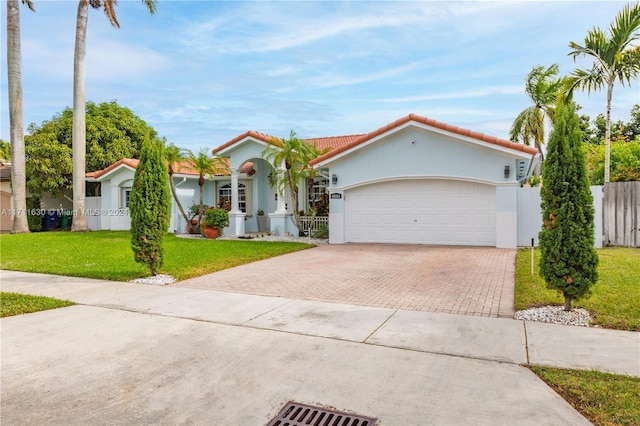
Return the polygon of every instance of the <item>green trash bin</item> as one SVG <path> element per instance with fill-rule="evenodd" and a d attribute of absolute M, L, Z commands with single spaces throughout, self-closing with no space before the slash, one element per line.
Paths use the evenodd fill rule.
<path fill-rule="evenodd" d="M 65 212 L 64 212 L 61 218 L 61 228 L 66 229 L 66 228 L 70 228 L 72 220 L 72 216 L 70 215 L 68 211 L 67 211 Z"/>

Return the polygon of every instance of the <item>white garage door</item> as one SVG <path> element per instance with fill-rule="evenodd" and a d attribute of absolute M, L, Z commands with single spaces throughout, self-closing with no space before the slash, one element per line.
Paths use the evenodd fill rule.
<path fill-rule="evenodd" d="M 471 182 L 444 180 L 399 180 L 367 185 L 346 191 L 345 196 L 346 235 L 349 242 L 403 243 L 426 244 L 496 246 L 496 205 L 495 187 Z"/>

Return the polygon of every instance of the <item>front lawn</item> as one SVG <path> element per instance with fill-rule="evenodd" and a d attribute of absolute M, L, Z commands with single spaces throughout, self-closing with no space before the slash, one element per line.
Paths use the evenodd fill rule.
<path fill-rule="evenodd" d="M 96 231 L 84 233 L 56 232 L 0 235 L 0 269 L 123 281 L 148 276 L 150 272 L 144 266 L 135 262 L 130 243 L 130 233 L 126 231 Z M 165 256 L 164 266 L 158 271 L 181 280 L 264 259 L 312 247 L 312 245 L 302 243 L 282 242 L 187 239 L 168 234 L 164 240 Z"/>
<path fill-rule="evenodd" d="M 67 300 L 61 300 L 43 296 L 36 296 L 5 292 L 0 292 L 0 317 L 6 317 L 30 313 L 53 309 L 75 305 L 75 303 Z"/>
<path fill-rule="evenodd" d="M 583 371 L 534 366 L 530 368 L 544 381 L 574 407 L 578 411 L 596 425 L 640 425 L 640 405 L 637 400 L 640 393 L 640 378 L 593 371 Z"/>
<path fill-rule="evenodd" d="M 583 307 L 594 315 L 594 324 L 606 328 L 636 331 L 640 331 L 640 249 L 634 248 L 604 248 L 597 250 L 600 261 L 598 268 L 599 280 L 592 288 L 592 293 L 591 297 L 575 302 L 573 307 Z M 534 253 L 534 276 L 531 275 L 530 249 L 520 249 L 517 254 L 516 267 L 515 309 L 520 310 L 545 305 L 563 305 L 563 299 L 558 291 L 547 289 L 544 280 L 540 277 L 538 268 L 540 252 L 536 249 Z"/>

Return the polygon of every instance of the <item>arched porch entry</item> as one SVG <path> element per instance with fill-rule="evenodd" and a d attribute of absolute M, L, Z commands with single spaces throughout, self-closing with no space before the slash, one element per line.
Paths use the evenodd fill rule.
<path fill-rule="evenodd" d="M 229 213 L 230 225 L 224 232 L 228 235 L 242 236 L 249 232 L 258 232 L 257 211 L 263 211 L 266 218 L 266 231 L 270 232 L 275 235 L 285 235 L 288 231 L 292 235 L 297 235 L 298 231 L 292 219 L 290 196 L 288 189 L 282 194 L 277 186 L 270 185 L 270 178 L 285 174 L 284 164 L 275 168 L 261 157 L 266 147 L 271 146 L 268 136 L 250 131 L 238 137 L 215 149 L 213 153 L 221 157 L 229 158 L 229 186 L 223 188 L 226 184 L 218 187 L 217 199 L 220 197 L 220 190 L 230 192 L 231 202 Z"/>
<path fill-rule="evenodd" d="M 286 231 L 296 236 L 297 230 L 291 219 L 290 205 L 287 201 L 290 197 L 288 190 L 282 195 L 276 185 L 272 185 L 279 171 L 273 168 L 271 164 L 259 157 L 252 157 L 243 161 L 238 168 L 233 168 L 233 158 L 231 158 L 230 177 L 230 182 L 220 182 L 217 189 L 217 197 L 219 206 L 229 209 L 230 225 L 226 231 L 228 235 L 242 236 L 248 233 L 269 232 L 275 235 L 285 235 Z"/>

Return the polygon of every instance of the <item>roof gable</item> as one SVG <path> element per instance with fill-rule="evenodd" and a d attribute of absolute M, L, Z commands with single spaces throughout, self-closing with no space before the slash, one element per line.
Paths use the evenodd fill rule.
<path fill-rule="evenodd" d="M 461 136 L 466 137 L 505 148 L 529 154 L 534 155 L 538 152 L 536 148 L 491 136 L 452 125 L 414 114 L 410 114 L 401 118 L 378 129 L 366 134 L 347 144 L 318 157 L 310 162 L 312 166 L 328 160 L 338 155 L 354 149 L 379 136 L 385 134 L 406 124 L 412 121 L 418 123 L 440 130 L 458 137 Z"/>
<path fill-rule="evenodd" d="M 140 162 L 136 159 L 124 158 L 112 164 L 104 169 L 86 173 L 85 177 L 99 180 L 104 177 L 104 176 L 121 167 L 126 167 L 135 170 Z"/>
<path fill-rule="evenodd" d="M 307 143 L 314 144 L 321 151 L 330 150 L 309 163 L 313 166 L 353 149 L 379 136 L 391 131 L 408 123 L 413 122 L 428 126 L 441 132 L 447 133 L 455 137 L 463 137 L 490 144 L 527 154 L 534 155 L 538 153 L 536 148 L 470 130 L 411 113 L 410 114 L 369 133 L 340 136 L 311 138 L 303 139 Z M 247 131 L 213 150 L 214 154 L 222 153 L 236 144 L 243 143 L 247 140 L 252 140 L 272 145 L 274 139 L 281 139 L 264 133 L 253 131 Z"/>

